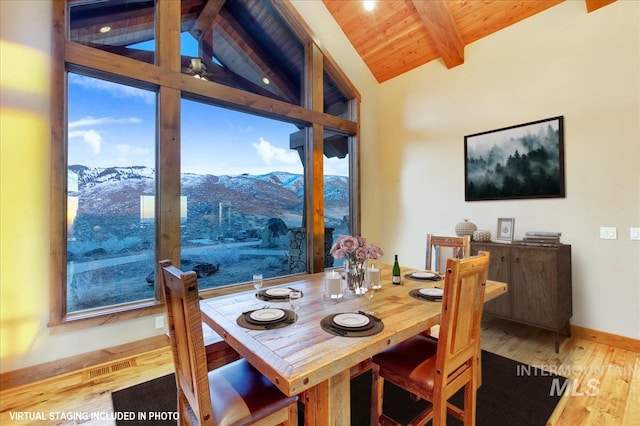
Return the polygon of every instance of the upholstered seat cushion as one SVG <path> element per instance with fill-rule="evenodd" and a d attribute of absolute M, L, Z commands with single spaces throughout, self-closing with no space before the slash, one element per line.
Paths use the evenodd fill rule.
<path fill-rule="evenodd" d="M 223 426 L 228 425 L 245 425 L 288 406 L 298 400 L 297 396 L 287 397 L 268 380 L 245 360 L 241 359 L 213 370 L 208 373 L 212 407 L 214 420 L 214 424 Z"/>
<path fill-rule="evenodd" d="M 428 337 L 420 334 L 396 345 L 372 357 L 372 362 L 379 365 L 381 374 L 384 378 L 402 385 L 408 382 L 420 390 L 427 395 L 431 395 L 434 387 L 435 367 L 437 347 L 437 341 L 432 337 Z"/>

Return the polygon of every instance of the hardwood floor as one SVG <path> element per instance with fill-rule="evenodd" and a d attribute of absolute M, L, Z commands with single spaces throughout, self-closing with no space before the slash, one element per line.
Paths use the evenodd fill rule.
<path fill-rule="evenodd" d="M 578 338 L 562 338 L 559 354 L 555 354 L 553 333 L 501 320 L 485 318 L 483 325 L 483 349 L 572 379 L 571 388 L 564 389 L 566 393 L 548 424 L 557 425 L 640 425 L 640 354 Z M 146 353 L 117 362 L 101 365 L 15 388 L 0 391 L 0 425 L 68 425 L 77 424 L 102 426 L 114 425 L 111 392 L 153 379 L 174 372 L 170 350 L 168 348 Z"/>

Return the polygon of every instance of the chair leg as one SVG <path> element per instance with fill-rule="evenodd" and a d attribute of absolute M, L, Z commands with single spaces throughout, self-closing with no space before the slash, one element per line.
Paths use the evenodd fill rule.
<path fill-rule="evenodd" d="M 480 385 L 481 375 L 481 366 L 479 362 L 472 365 L 471 380 L 464 387 L 464 411 L 463 422 L 465 426 L 475 426 L 476 422 L 477 389 Z M 478 352 L 478 360 L 480 356 L 480 352 Z"/>
<path fill-rule="evenodd" d="M 376 364 L 372 364 L 372 383 L 371 406 L 371 412 L 370 414 L 371 418 L 370 422 L 371 426 L 378 426 L 380 423 L 380 418 L 382 414 L 382 405 L 383 395 L 384 379 L 380 377 L 379 371 L 380 367 Z"/>
<path fill-rule="evenodd" d="M 433 398 L 432 405 L 432 426 L 446 426 L 447 412 L 447 402 L 446 394 L 442 388 L 438 388 L 437 385 L 434 388 Z"/>
<path fill-rule="evenodd" d="M 480 387 L 482 384 L 482 367 L 481 354 L 480 343 L 478 343 L 478 355 L 476 361 L 475 371 L 476 381 L 476 389 Z"/>
<path fill-rule="evenodd" d="M 289 405 L 288 413 L 289 411 L 287 422 L 284 424 L 287 426 L 297 426 L 298 424 L 298 407 L 297 403 L 296 403 Z"/>
<path fill-rule="evenodd" d="M 466 384 L 464 388 L 464 426 L 475 426 L 476 420 L 476 395 L 477 393 L 473 381 Z"/>
<path fill-rule="evenodd" d="M 178 389 L 177 400 L 178 412 L 179 418 L 178 425 L 183 426 L 190 426 L 198 423 L 193 412 L 190 408 L 186 398 L 180 389 Z"/>

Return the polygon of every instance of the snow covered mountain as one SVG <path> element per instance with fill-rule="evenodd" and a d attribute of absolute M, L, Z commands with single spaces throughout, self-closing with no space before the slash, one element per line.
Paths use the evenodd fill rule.
<path fill-rule="evenodd" d="M 181 194 L 187 197 L 189 215 L 200 216 L 216 213 L 220 202 L 231 206 L 234 212 L 275 217 L 302 214 L 304 187 L 304 179 L 302 175 L 276 171 L 262 175 L 243 174 L 239 176 L 186 174 L 181 175 Z M 155 195 L 155 169 L 140 166 L 124 167 L 92 168 L 81 165 L 71 165 L 69 169 L 70 183 L 70 195 L 79 197 L 79 207 L 78 214 L 103 215 L 140 215 L 140 195 Z M 348 210 L 343 214 L 348 214 L 349 184 L 347 176 L 326 176 L 324 184 L 325 188 L 325 201 L 328 206 L 344 206 Z M 71 191 L 77 187 L 77 192 Z"/>

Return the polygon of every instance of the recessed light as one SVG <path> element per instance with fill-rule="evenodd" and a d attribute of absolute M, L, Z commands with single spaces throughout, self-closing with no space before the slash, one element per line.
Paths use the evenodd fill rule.
<path fill-rule="evenodd" d="M 263 76 L 262 81 L 265 85 L 269 85 L 270 84 L 270 80 L 266 77 L 264 77 Z"/>
<path fill-rule="evenodd" d="M 99 31 L 101 32 L 99 33 L 106 33 L 110 31 L 111 29 L 111 27 L 109 26 L 105 26 L 101 27 Z"/>
<path fill-rule="evenodd" d="M 374 9 L 375 5 L 375 1 L 373 0 L 364 0 L 363 3 L 364 8 L 368 11 L 372 11 Z"/>

